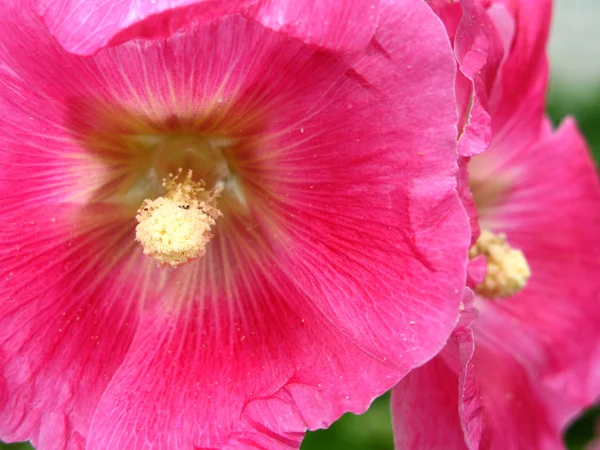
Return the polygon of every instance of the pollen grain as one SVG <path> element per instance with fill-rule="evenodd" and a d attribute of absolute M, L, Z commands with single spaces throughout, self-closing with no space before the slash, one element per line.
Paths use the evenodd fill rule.
<path fill-rule="evenodd" d="M 487 230 L 482 230 L 480 237 L 470 250 L 469 255 L 471 259 L 483 255 L 487 261 L 487 270 L 485 278 L 476 288 L 476 292 L 485 298 L 505 298 L 515 294 L 524 288 L 531 274 L 530 268 L 522 251 L 512 248 L 508 243 L 504 234 L 495 234 Z"/>
<path fill-rule="evenodd" d="M 180 168 L 177 174 L 171 174 L 163 180 L 163 185 L 168 192 L 164 195 L 153 200 L 145 199 L 138 211 L 136 217 L 138 224 L 136 228 L 136 240 L 142 244 L 144 253 L 154 258 L 160 267 L 176 267 L 204 255 L 208 243 L 212 237 L 211 231 L 217 220 L 222 214 L 215 206 L 215 201 L 220 192 L 215 190 L 211 191 L 206 191 L 204 183 L 193 181 L 191 170 L 184 178 Z"/>

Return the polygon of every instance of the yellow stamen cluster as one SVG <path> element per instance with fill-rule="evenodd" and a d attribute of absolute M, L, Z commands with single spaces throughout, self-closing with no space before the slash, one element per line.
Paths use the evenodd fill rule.
<path fill-rule="evenodd" d="M 163 185 L 167 191 L 166 195 L 153 200 L 145 200 L 139 209 L 136 218 L 139 223 L 136 228 L 136 241 L 140 242 L 143 247 L 145 254 L 153 257 L 161 267 L 170 266 L 174 268 L 193 259 L 204 256 L 206 246 L 212 237 L 211 230 L 221 213 L 214 205 L 218 192 L 206 192 L 203 182 L 196 182 L 192 180 L 192 171 L 188 172 L 186 177 L 181 180 L 181 168 L 176 175 L 170 174 L 168 178 L 163 180 Z"/>
<path fill-rule="evenodd" d="M 476 292 L 481 295 L 488 298 L 499 298 L 511 296 L 523 289 L 531 275 L 531 271 L 523 253 L 519 250 L 513 248 L 507 243 L 505 234 L 495 234 L 487 230 L 482 230 L 481 234 L 475 245 L 470 250 L 469 255 L 471 259 L 481 255 L 485 256 L 487 263 L 487 271 L 484 281 L 476 287 Z"/>

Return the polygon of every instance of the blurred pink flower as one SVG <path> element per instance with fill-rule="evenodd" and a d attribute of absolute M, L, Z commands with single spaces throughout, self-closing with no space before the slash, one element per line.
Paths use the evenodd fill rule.
<path fill-rule="evenodd" d="M 435 14 L 421 0 L 366 1 L 234 2 L 53 0 L 31 12 L 29 1 L 7 0 L 0 3 L 0 173 L 1 218 L 0 245 L 0 438 L 9 441 L 31 439 L 39 449 L 104 449 L 297 448 L 306 428 L 325 427 L 346 411 L 363 412 L 374 398 L 439 351 L 456 325 L 471 235 L 456 189 L 456 118 L 454 96 L 455 61 L 444 30 Z M 159 268 L 135 240 L 136 212 L 143 202 L 164 195 L 161 179 L 177 169 L 191 170 L 215 196 L 209 203 L 216 213 L 205 255 L 176 268 Z M 178 219 L 190 205 L 179 204 Z M 161 233 L 174 224 L 163 220 Z"/>
<path fill-rule="evenodd" d="M 477 285 L 475 298 L 471 300 L 469 288 L 465 293 L 464 317 L 441 354 L 403 379 L 393 391 L 392 404 L 397 449 L 489 449 L 498 450 L 561 449 L 564 426 L 600 394 L 600 198 L 600 182 L 585 143 L 572 120 L 568 118 L 555 133 L 543 113 L 548 73 L 545 50 L 551 10 L 550 0 L 479 2 L 464 0 L 465 16 L 456 29 L 455 50 L 470 38 L 469 53 L 483 53 L 498 46 L 484 44 L 495 37 L 488 25 L 492 24 L 505 53 L 491 89 L 479 98 L 491 118 L 493 134 L 490 149 L 469 162 L 469 182 L 477 210 L 482 238 L 505 233 L 509 247 L 522 251 L 532 275 L 521 290 L 505 298 L 492 298 L 487 276 L 497 274 L 493 254 L 473 259 L 470 279 Z M 435 9 L 454 17 L 462 5 L 436 2 Z M 474 80 L 495 64 L 498 55 L 481 59 L 483 71 L 476 73 Z M 487 274 L 478 275 L 482 263 L 487 265 Z M 446 27 L 452 29 L 452 23 L 445 19 Z M 463 154 L 477 154 L 467 148 Z"/>

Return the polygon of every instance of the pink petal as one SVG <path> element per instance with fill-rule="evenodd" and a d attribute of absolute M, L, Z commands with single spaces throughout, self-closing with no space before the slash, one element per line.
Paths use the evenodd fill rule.
<path fill-rule="evenodd" d="M 298 448 L 305 429 L 327 426 L 346 410 L 363 411 L 372 400 L 375 392 L 382 392 L 397 375 L 393 366 L 374 359 L 336 329 L 290 281 L 276 260 L 264 261 L 262 269 L 248 269 L 252 255 L 238 252 L 235 268 L 231 270 L 232 298 L 224 298 L 217 292 L 212 294 L 200 285 L 190 292 L 198 305 L 207 305 L 205 312 L 196 308 L 168 315 L 159 309 L 145 317 L 125 362 L 114 378 L 97 411 L 88 442 L 88 449 L 124 448 L 141 449 L 147 442 L 157 448 Z M 233 315 L 220 306 L 229 301 Z M 231 257 L 238 243 L 233 241 L 229 251 Z M 248 298 L 254 298 L 252 306 L 247 304 Z"/>
<path fill-rule="evenodd" d="M 131 228 L 121 221 L 108 219 L 115 213 L 111 208 L 91 207 L 86 211 L 72 205 L 54 206 L 36 202 L 36 206 L 2 213 L 4 225 L 0 234 L 2 245 L 0 254 L 2 313 L 0 320 L 0 383 L 4 391 L 0 405 L 0 434 L 4 440 L 15 441 L 32 440 L 35 445 L 45 449 L 82 448 L 97 404 L 113 374 L 120 364 L 130 344 L 137 325 L 137 308 L 143 297 L 142 283 L 147 281 L 148 271 L 132 271 L 132 267 L 141 257 L 140 252 L 125 253 L 131 245 Z M 5 188 L 0 192 L 5 199 Z"/>
<path fill-rule="evenodd" d="M 488 111 L 488 100 L 503 54 L 501 39 L 485 9 L 474 0 L 464 0 L 459 3 L 451 0 L 436 0 L 429 3 L 445 24 L 449 37 L 453 43 L 460 72 L 457 78 L 457 104 L 459 112 L 459 153 L 464 156 L 472 156 L 485 150 L 490 144 L 492 138 L 490 117 Z"/>
<path fill-rule="evenodd" d="M 461 72 L 472 84 L 470 107 L 468 111 L 468 119 L 465 125 L 459 144 L 459 152 L 463 155 L 471 156 L 480 153 L 488 147 L 491 141 L 490 117 L 487 110 L 489 94 L 493 85 L 502 56 L 502 50 L 497 32 L 483 9 L 472 0 L 460 2 L 463 9 L 463 17 L 457 29 L 455 40 L 455 51 Z"/>
<path fill-rule="evenodd" d="M 144 297 L 142 286 L 147 270 L 131 271 L 142 255 L 138 252 L 124 253 L 132 242 L 132 223 L 122 220 L 122 211 L 113 205 L 84 205 L 93 194 L 92 187 L 106 171 L 78 146 L 65 126 L 66 106 L 56 91 L 72 94 L 82 79 L 60 69 L 64 58 L 43 35 L 34 33 L 40 24 L 24 11 L 16 13 L 4 2 L 0 7 L 0 19 L 3 35 L 0 51 L 0 135 L 2 154 L 0 177 L 1 216 L 4 225 L 0 231 L 0 295 L 2 306 L 0 321 L 0 435 L 3 440 L 18 441 L 31 439 L 34 444 L 47 449 L 82 448 L 97 404 L 113 374 L 122 361 L 131 342 L 137 325 L 137 308 Z M 12 20 L 18 13 L 26 23 L 17 24 Z"/>
<path fill-rule="evenodd" d="M 320 113 L 308 118 L 300 125 L 308 144 L 284 155 L 278 164 L 281 169 L 277 185 L 286 192 L 286 203 L 274 202 L 268 207 L 287 219 L 284 227 L 293 238 L 285 241 L 275 229 L 269 236 L 279 259 L 289 266 L 295 282 L 315 303 L 318 309 L 344 334 L 351 337 L 368 353 L 382 357 L 392 348 L 397 349 L 393 362 L 406 372 L 415 365 L 420 365 L 441 348 L 445 338 L 452 330 L 465 279 L 456 276 L 456 269 L 466 267 L 463 249 L 471 239 L 464 231 L 464 214 L 456 199 L 455 126 L 449 118 L 453 116 L 452 92 L 438 89 L 448 83 L 454 65 L 444 37 L 437 28 L 424 28 L 431 18 L 429 10 L 396 0 L 397 10 L 384 8 L 385 18 L 366 55 L 315 108 Z M 293 132 L 281 137 L 281 147 L 296 146 Z M 332 128 L 325 135 L 323 123 L 347 125 Z M 296 173 L 297 177 L 286 179 L 284 173 Z M 360 247 L 350 244 L 360 236 Z M 389 169 L 383 172 L 376 170 L 380 164 Z M 423 73 L 427 73 L 427 86 L 423 85 Z M 431 117 L 431 107 L 440 113 Z M 383 104 L 389 105 L 382 114 L 380 109 Z"/>
<path fill-rule="evenodd" d="M 218 2 L 207 0 L 161 0 L 149 1 L 127 0 L 37 0 L 39 13 L 43 18 L 52 34 L 67 51 L 84 55 L 93 54 L 105 47 L 121 43 L 141 36 L 148 38 L 166 37 L 179 29 L 188 27 L 194 22 L 208 20 L 236 12 L 257 2 L 254 0 L 222 0 Z M 18 3 L 19 0 L 11 0 Z"/>
<path fill-rule="evenodd" d="M 471 159 L 470 157 L 461 156 L 458 162 L 459 166 L 459 170 L 457 174 L 457 190 L 461 199 L 461 201 L 469 217 L 469 224 L 472 231 L 472 244 L 474 244 L 479 236 L 480 232 L 478 217 L 478 213 L 471 189 L 469 185 L 469 177 L 468 166 Z"/>
<path fill-rule="evenodd" d="M 511 2 L 495 1 L 486 6 L 484 2 L 464 0 L 459 3 L 448 0 L 436 0 L 430 4 L 444 22 L 454 46 L 461 73 L 457 80 L 457 97 L 460 116 L 462 118 L 459 151 L 462 155 L 471 156 L 479 153 L 491 145 L 490 116 L 492 120 L 494 142 L 509 146 L 523 146 L 534 141 L 538 135 L 543 115 L 548 72 L 545 50 L 550 22 L 551 0 L 537 0 L 530 2 Z M 462 8 L 462 20 L 456 20 Z"/>
<path fill-rule="evenodd" d="M 393 388 L 391 406 L 396 450 L 440 449 L 457 450 L 476 448 L 466 444 L 466 439 L 477 440 L 481 431 L 481 417 L 479 413 L 481 406 L 479 387 L 469 364 L 474 352 L 473 335 L 470 326 L 476 314 L 473 304 L 473 293 L 467 288 L 464 293 L 464 308 L 459 324 L 441 353 L 429 362 L 411 372 Z"/>
<path fill-rule="evenodd" d="M 479 449 L 484 450 L 525 450 L 533 448 L 564 449 L 560 431 L 561 417 L 545 404 L 545 397 L 556 395 L 536 382 L 521 363 L 515 358 L 511 347 L 516 340 L 506 343 L 494 333 L 472 333 L 470 327 L 473 314 L 468 312 L 448 343 L 447 347 L 433 360 L 412 372 L 394 388 L 392 396 L 392 410 L 396 449 L 422 450 L 437 448 L 451 450 Z"/>
<path fill-rule="evenodd" d="M 503 62 L 500 73 L 489 102 L 489 112 L 493 119 L 494 142 L 507 147 L 521 148 L 532 143 L 537 139 L 544 116 L 546 94 L 548 79 L 548 63 L 545 49 L 547 44 L 551 16 L 552 0 L 534 0 L 532 1 L 506 2 L 496 2 L 499 8 L 505 7 L 514 18 L 515 23 L 514 36 L 507 56 Z M 499 30 L 506 30 L 505 18 L 496 13 L 491 16 Z"/>
<path fill-rule="evenodd" d="M 600 266 L 600 186 L 594 165 L 585 144 L 572 121 L 568 119 L 556 133 L 537 144 L 518 152 L 503 149 L 502 154 L 492 151 L 478 157 L 498 174 L 513 170 L 513 185 L 493 211 L 481 218 L 482 226 L 493 230 L 505 232 L 511 245 L 522 250 L 527 258 L 533 274 L 525 290 L 506 301 L 485 303 L 481 320 L 476 323 L 477 329 L 510 343 L 516 357 L 527 362 L 528 370 L 555 390 L 561 401 L 554 400 L 551 406 L 566 407 L 565 420 L 595 399 L 600 392 L 600 281 L 597 276 Z"/>
<path fill-rule="evenodd" d="M 66 50 L 79 54 L 92 54 L 107 46 L 118 44 L 139 37 L 152 38 L 168 36 L 174 32 L 198 23 L 233 13 L 241 13 L 258 21 L 265 26 L 305 42 L 337 50 L 356 50 L 364 48 L 371 38 L 378 22 L 379 12 L 379 0 L 350 0 L 343 2 L 332 0 L 302 0 L 291 2 L 284 0 L 222 0 L 218 2 L 207 0 L 164 0 L 148 1 L 126 0 L 38 0 L 40 11 L 51 32 Z"/>
<path fill-rule="evenodd" d="M 553 450 L 564 449 L 560 425 L 552 413 L 544 404 L 544 398 L 551 396 L 551 392 L 545 391 L 514 356 L 512 349 L 496 338 L 489 341 L 476 332 L 476 346 L 474 358 L 466 370 L 471 370 L 478 386 L 481 405 L 477 412 L 483 427 L 477 426 L 472 430 L 473 437 L 469 441 L 471 448 L 491 450 L 528 450 L 534 448 Z"/>
<path fill-rule="evenodd" d="M 467 449 L 458 410 L 458 392 L 459 380 L 458 375 L 444 360 L 441 356 L 437 356 L 431 361 L 408 374 L 392 391 L 391 403 L 394 433 L 395 449 L 400 450 L 439 449 L 458 450 Z"/>
<path fill-rule="evenodd" d="M 348 51 L 362 49 L 368 44 L 372 37 L 379 20 L 380 6 L 385 1 L 375 0 L 346 0 L 342 2 L 338 0 L 264 0 L 258 2 L 255 6 L 249 8 L 251 17 L 268 27 L 304 41 L 304 42 L 321 46 L 331 49 Z"/>

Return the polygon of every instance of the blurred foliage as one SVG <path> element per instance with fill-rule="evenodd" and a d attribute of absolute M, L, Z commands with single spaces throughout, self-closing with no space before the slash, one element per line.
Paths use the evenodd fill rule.
<path fill-rule="evenodd" d="M 374 402 L 372 406 L 365 414 L 358 416 L 351 414 L 346 414 L 328 429 L 314 432 L 309 432 L 302 446 L 302 450 L 393 450 L 393 442 L 389 409 L 389 393 Z M 553 121 L 557 126 L 566 115 L 573 115 L 577 120 L 581 130 L 588 140 L 598 162 L 600 162 L 600 90 L 587 98 L 585 102 L 574 102 L 563 93 L 567 91 L 558 90 L 550 96 L 548 104 L 548 112 Z M 570 450 L 583 450 L 585 445 L 594 435 L 596 422 L 600 417 L 600 407 L 591 409 L 570 427 L 565 436 L 566 442 Z M 0 443 L 0 450 L 32 450 L 28 444 L 16 444 L 8 445 Z"/>
<path fill-rule="evenodd" d="M 326 430 L 320 430 L 308 433 L 301 448 L 303 450 L 332 450 L 336 449 L 345 450 L 393 450 L 393 441 L 391 421 L 389 406 L 389 393 L 375 401 L 367 412 L 360 416 L 348 413 Z"/>
<path fill-rule="evenodd" d="M 600 406 L 589 410 L 577 421 L 570 427 L 565 436 L 565 440 L 570 450 L 583 450 L 586 444 L 595 437 L 596 431 L 596 426 L 597 422 L 600 417 Z"/>
<path fill-rule="evenodd" d="M 547 110 L 554 124 L 558 125 L 565 116 L 573 116 L 577 121 L 579 128 L 588 141 L 595 157 L 596 161 L 600 163 L 600 87 L 596 89 L 591 89 L 589 95 L 583 100 L 579 98 L 571 98 L 566 90 L 559 87 L 552 91 L 548 99 Z"/>
<path fill-rule="evenodd" d="M 33 448 L 27 443 L 6 444 L 5 444 L 1 442 L 0 443 L 0 450 L 30 450 Z"/>

